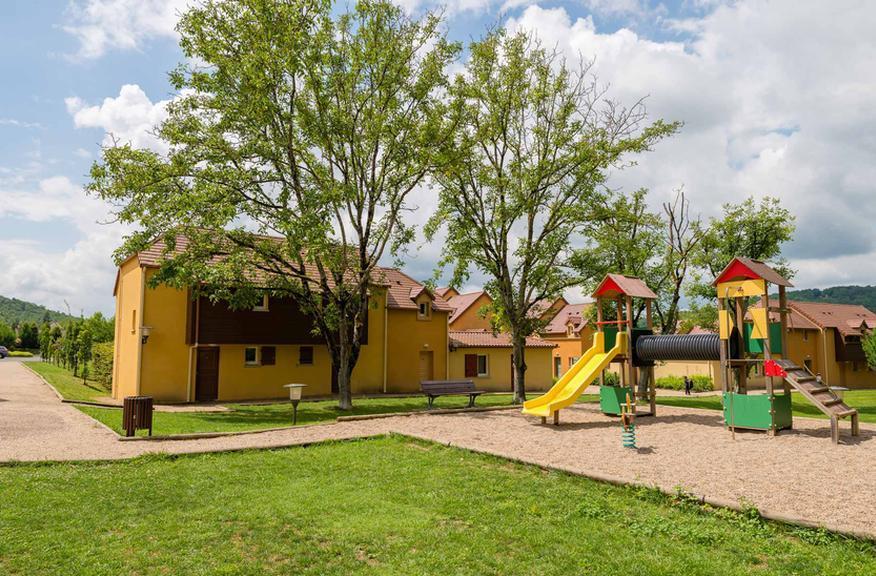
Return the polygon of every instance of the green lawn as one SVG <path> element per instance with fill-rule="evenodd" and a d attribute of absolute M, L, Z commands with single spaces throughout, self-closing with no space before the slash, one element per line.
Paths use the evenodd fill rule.
<path fill-rule="evenodd" d="M 96 401 L 100 398 L 105 398 L 110 395 L 109 391 L 102 387 L 96 382 L 90 380 L 84 385 L 81 377 L 74 377 L 71 371 L 56 365 L 44 362 L 28 362 L 26 365 L 38 373 L 56 388 L 65 399 L 81 401 Z"/>
<path fill-rule="evenodd" d="M 875 545 L 825 533 L 763 522 L 755 516 L 702 508 L 682 498 L 671 499 L 652 490 L 617 487 L 441 446 L 394 437 L 278 450 L 175 457 L 148 456 L 128 462 L 26 465 L 0 468 L 0 490 L 6 503 L 0 507 L 0 573 L 11 575 L 223 574 L 246 575 L 266 574 L 327 575 L 374 574 L 705 575 L 863 575 L 876 573 Z"/>
<path fill-rule="evenodd" d="M 859 390 L 845 392 L 844 401 L 850 406 L 858 410 L 860 421 L 865 422 L 876 423 L 876 390 Z M 698 396 L 687 397 L 683 396 L 663 397 L 658 396 L 657 404 L 683 407 L 722 410 L 721 396 Z M 793 416 L 828 418 L 804 397 L 799 394 L 792 394 Z"/>
<path fill-rule="evenodd" d="M 286 402 L 260 405 L 246 404 L 228 404 L 229 412 L 154 412 L 153 435 L 164 435 L 203 432 L 228 432 L 292 426 L 292 403 Z M 378 414 L 426 410 L 426 399 L 422 396 L 396 398 L 357 398 L 353 400 L 354 407 L 352 411 L 341 411 L 336 408 L 337 402 L 333 400 L 321 401 L 302 401 L 298 410 L 298 425 L 334 421 L 338 416 Z M 121 409 L 86 406 L 76 406 L 82 411 L 121 433 Z M 488 394 L 478 398 L 476 405 L 480 407 L 497 406 L 507 406 L 511 404 L 511 394 Z M 435 408 L 464 408 L 467 404 L 467 397 L 439 397 L 435 403 Z M 139 435 L 148 433 L 142 430 Z"/>

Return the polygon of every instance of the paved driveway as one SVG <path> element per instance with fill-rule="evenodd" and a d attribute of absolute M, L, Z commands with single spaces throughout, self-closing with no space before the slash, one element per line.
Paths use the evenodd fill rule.
<path fill-rule="evenodd" d="M 0 361 L 0 461 L 55 458 L 64 454 L 70 454 L 77 458 L 100 458 L 103 452 L 119 443 L 114 434 L 102 427 L 89 417 L 71 406 L 60 402 L 51 390 L 33 373 L 20 362 L 10 362 L 8 358 Z"/>

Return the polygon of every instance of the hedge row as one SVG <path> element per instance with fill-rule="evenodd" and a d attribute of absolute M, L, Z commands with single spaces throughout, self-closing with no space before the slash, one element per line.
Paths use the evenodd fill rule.
<path fill-rule="evenodd" d="M 677 376 L 670 376 L 656 379 L 656 387 L 661 389 L 680 390 L 684 390 L 684 378 Z M 693 381 L 693 392 L 701 392 L 712 391 L 714 387 L 712 378 L 704 375 L 695 375 L 690 377 Z"/>

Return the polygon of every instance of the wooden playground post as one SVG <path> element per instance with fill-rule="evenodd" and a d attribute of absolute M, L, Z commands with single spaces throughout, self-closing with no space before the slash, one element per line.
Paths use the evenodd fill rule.
<path fill-rule="evenodd" d="M 745 357 L 744 317 L 742 307 L 742 298 L 734 295 L 735 311 L 735 322 L 736 326 L 741 328 L 738 332 L 738 340 L 740 348 L 740 354 Z M 747 394 L 747 366 L 743 361 L 740 365 L 737 371 L 738 375 L 738 392 L 741 394 Z"/>
<path fill-rule="evenodd" d="M 603 332 L 603 308 L 602 310 L 603 301 L 601 297 L 596 297 L 597 317 L 597 332 Z M 605 386 L 605 370 L 600 372 L 599 379 L 600 387 Z"/>
<path fill-rule="evenodd" d="M 787 336 L 788 332 L 787 323 L 787 304 L 786 287 L 782 285 L 778 285 L 779 295 L 779 307 L 781 330 L 781 355 L 783 360 L 788 359 L 787 344 Z M 783 387 L 785 395 L 791 393 L 790 385 L 787 380 L 783 380 Z"/>
<path fill-rule="evenodd" d="M 632 296 L 626 295 L 626 320 L 627 342 L 627 350 L 626 354 L 627 360 L 627 368 L 629 372 L 629 380 L 631 389 L 633 393 L 633 398 L 636 398 L 638 383 L 636 372 L 636 368 L 632 360 L 633 326 L 632 301 Z"/>

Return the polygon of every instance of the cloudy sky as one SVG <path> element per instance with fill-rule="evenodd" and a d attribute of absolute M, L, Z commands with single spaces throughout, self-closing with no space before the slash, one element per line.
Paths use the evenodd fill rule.
<path fill-rule="evenodd" d="M 464 42 L 480 35 L 485 26 L 497 24 L 533 30 L 570 56 L 593 58 L 600 80 L 610 84 L 612 97 L 630 103 L 645 95 L 651 117 L 684 121 L 684 130 L 630 169 L 613 176 L 612 184 L 629 190 L 647 186 L 656 205 L 683 184 L 696 210 L 706 217 L 716 214 L 721 203 L 762 195 L 777 195 L 797 216 L 799 231 L 786 253 L 799 272 L 794 284 L 804 287 L 876 283 L 876 29 L 876 2 L 682 0 L 661 2 L 641 0 L 576 0 L 568 2 L 531 2 L 527 0 L 450 0 L 445 3 L 449 36 Z M 63 310 L 67 301 L 74 313 L 112 312 L 113 252 L 124 231 L 109 222 L 106 208 L 82 192 L 89 168 L 109 135 L 142 146 L 159 147 L 149 128 L 162 119 L 166 101 L 173 97 L 166 74 L 181 58 L 173 28 L 186 0 L 6 0 L 0 8 L 0 174 L 0 295 L 19 297 Z M 407 269 L 417 277 L 428 277 L 438 253 L 432 245 L 413 252 Z M 429 0 L 400 0 L 407 11 L 415 12 L 436 6 Z M 419 199 L 418 218 L 426 219 L 431 201 L 428 194 Z"/>

